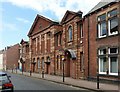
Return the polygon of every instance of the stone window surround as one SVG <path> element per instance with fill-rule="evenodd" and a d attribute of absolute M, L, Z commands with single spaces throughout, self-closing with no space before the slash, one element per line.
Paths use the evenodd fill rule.
<path fill-rule="evenodd" d="M 109 34 L 109 29 L 111 28 L 107 25 L 109 25 L 108 21 L 109 23 L 109 19 L 112 17 L 108 17 L 108 13 L 112 11 L 117 9 L 118 11 L 118 8 L 117 7 L 113 7 L 113 8 L 107 10 L 103 12 L 97 14 L 98 17 L 97 16 L 97 20 L 98 24 L 97 22 L 97 32 L 98 30 L 97 35 L 98 33 L 97 38 L 102 39 L 100 38 L 105 38 L 111 36 L 118 35 L 118 32 L 117 32 L 114 34 Z M 106 24 L 107 26 L 105 27 L 109 27 L 105 29 L 107 29 L 107 34 L 104 36 L 100 36 L 99 31 L 99 25 L 98 25 L 101 21 L 98 22 L 98 19 L 99 15 L 100 16 L 104 14 L 106 14 L 106 18 L 105 22 L 106 20 Z M 118 12 L 116 16 L 118 17 Z M 113 17 L 114 19 L 114 16 Z"/>

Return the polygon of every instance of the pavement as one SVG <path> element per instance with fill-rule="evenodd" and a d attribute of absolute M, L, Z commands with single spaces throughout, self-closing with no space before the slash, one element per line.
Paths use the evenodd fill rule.
<path fill-rule="evenodd" d="M 93 91 L 102 92 L 107 92 L 105 91 L 110 92 L 120 92 L 120 86 L 113 84 L 103 83 L 99 83 L 99 89 L 97 89 L 97 83 L 92 81 L 85 80 L 79 79 L 74 79 L 69 77 L 65 77 L 64 79 L 64 83 L 63 81 L 63 77 L 62 76 L 58 76 L 54 75 L 44 74 L 44 77 L 42 74 L 38 73 L 34 73 L 30 74 L 29 72 L 23 72 L 23 73 L 20 71 L 19 71 L 15 72 L 17 71 L 7 70 L 7 72 L 16 73 L 16 74 L 20 74 L 31 77 L 40 78 L 41 79 L 50 81 L 63 84 L 72 86 L 86 89 Z"/>

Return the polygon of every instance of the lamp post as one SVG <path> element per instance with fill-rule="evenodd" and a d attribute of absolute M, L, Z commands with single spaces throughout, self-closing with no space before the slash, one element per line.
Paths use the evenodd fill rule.
<path fill-rule="evenodd" d="M 99 89 L 99 61 L 97 61 L 97 89 Z"/>
<path fill-rule="evenodd" d="M 44 70 L 42 70 L 42 78 L 44 78 Z"/>
<path fill-rule="evenodd" d="M 64 69 L 64 63 L 65 59 L 63 54 L 62 58 L 63 64 L 63 83 L 65 80 Z"/>
<path fill-rule="evenodd" d="M 42 59 L 42 78 L 44 78 L 44 59 Z"/>
<path fill-rule="evenodd" d="M 99 89 L 99 72 L 97 72 L 97 89 Z"/>

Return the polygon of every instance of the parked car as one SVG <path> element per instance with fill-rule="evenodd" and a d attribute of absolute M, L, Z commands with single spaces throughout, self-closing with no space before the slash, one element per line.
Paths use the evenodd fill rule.
<path fill-rule="evenodd" d="M 4 72 L 0 72 L 0 90 L 3 92 L 9 91 L 12 92 L 14 91 L 14 86 L 11 81 L 10 78 L 10 76 L 6 75 L 8 74 Z"/>

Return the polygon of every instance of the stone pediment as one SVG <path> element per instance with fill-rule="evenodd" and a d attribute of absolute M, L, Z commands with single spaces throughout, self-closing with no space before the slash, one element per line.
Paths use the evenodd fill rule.
<path fill-rule="evenodd" d="M 77 15 L 78 15 L 82 16 L 82 12 L 80 11 L 76 12 L 70 11 L 67 10 L 63 18 L 62 19 L 61 24 L 62 24 L 70 20 L 76 16 Z"/>
<path fill-rule="evenodd" d="M 30 30 L 28 34 L 28 36 L 30 36 L 35 34 L 41 31 L 49 26 L 53 23 L 53 21 L 40 15 L 37 15 Z"/>

